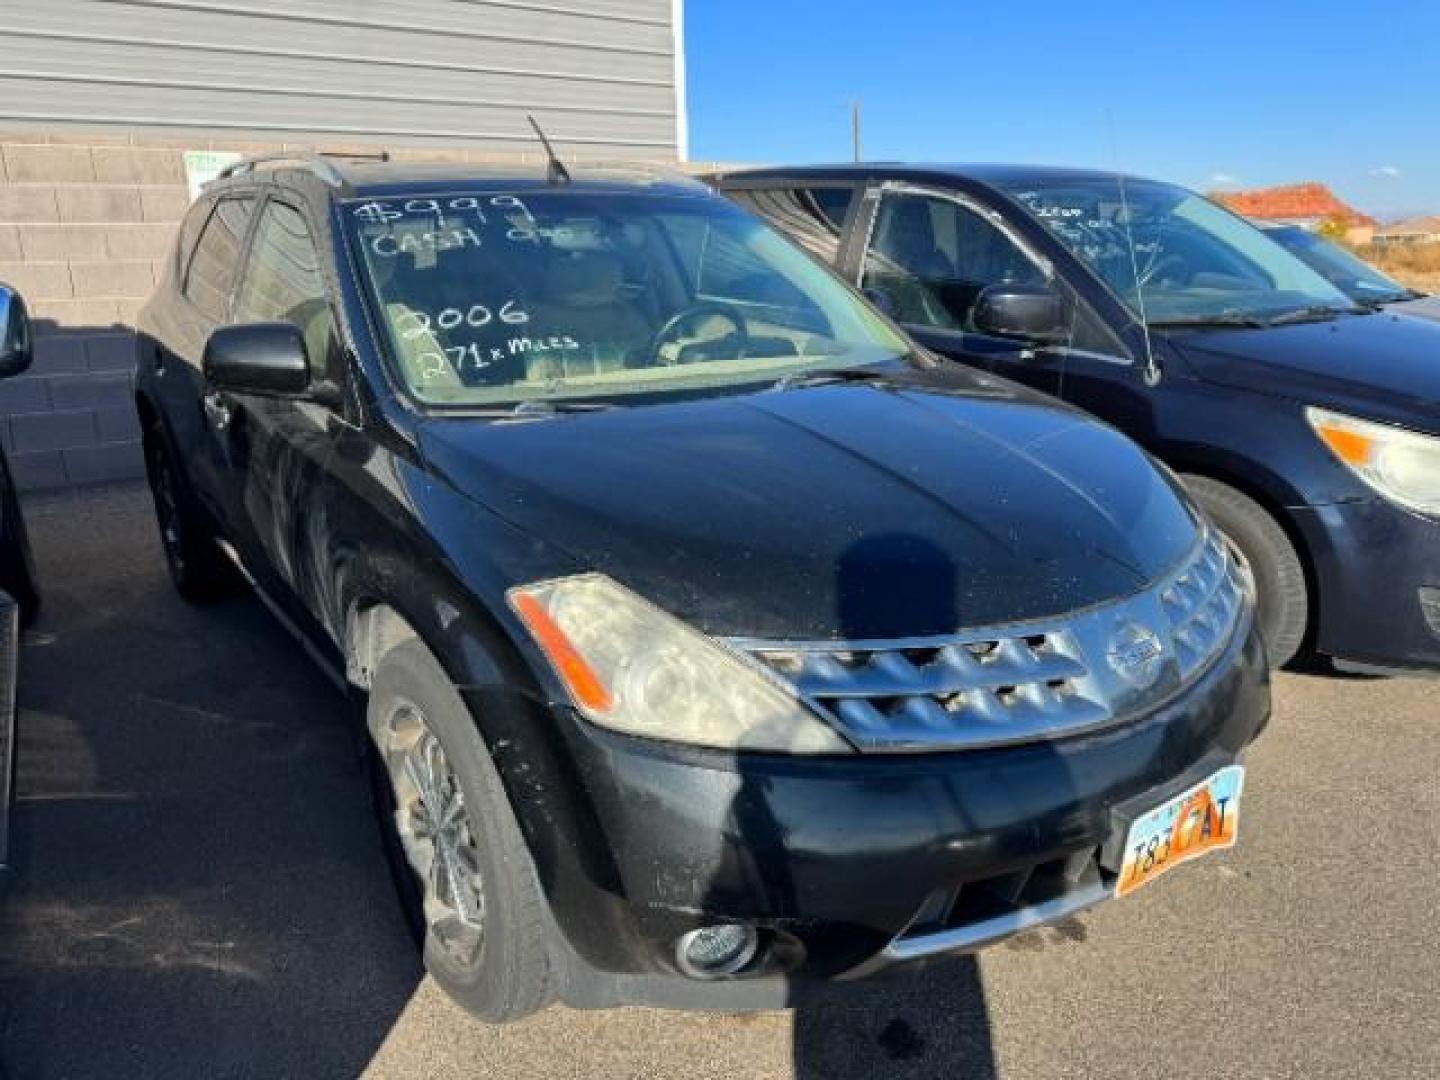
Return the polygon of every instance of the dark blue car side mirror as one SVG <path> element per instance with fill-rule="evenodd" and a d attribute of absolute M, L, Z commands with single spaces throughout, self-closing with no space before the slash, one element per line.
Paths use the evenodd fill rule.
<path fill-rule="evenodd" d="M 975 328 L 980 333 L 1046 343 L 1061 341 L 1067 337 L 1069 330 L 1064 300 L 1052 287 L 1006 283 L 988 286 L 980 292 L 974 307 L 973 320 Z"/>

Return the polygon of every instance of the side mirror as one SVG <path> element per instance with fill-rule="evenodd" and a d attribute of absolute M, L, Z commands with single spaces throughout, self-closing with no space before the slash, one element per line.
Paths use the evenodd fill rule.
<path fill-rule="evenodd" d="M 978 296 L 972 320 L 978 332 L 1003 337 L 1011 337 L 1047 343 L 1063 340 L 1068 333 L 1065 305 L 1060 295 L 1051 287 L 1014 284 L 1001 284 L 985 287 Z"/>
<path fill-rule="evenodd" d="M 0 285 L 0 378 L 18 375 L 29 369 L 33 356 L 32 332 L 26 304 L 20 294 L 8 286 Z"/>
<path fill-rule="evenodd" d="M 203 357 L 203 370 L 208 382 L 217 389 L 269 396 L 295 396 L 303 394 L 311 387 L 310 367 L 305 342 L 299 329 L 288 323 L 255 323 L 218 328 L 208 338 Z"/>

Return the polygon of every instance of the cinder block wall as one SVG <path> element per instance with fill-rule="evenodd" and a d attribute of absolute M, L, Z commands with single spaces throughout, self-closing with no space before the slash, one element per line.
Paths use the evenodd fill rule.
<path fill-rule="evenodd" d="M 141 464 L 131 391 L 134 349 L 131 328 L 136 310 L 154 287 L 157 266 L 188 203 L 180 148 L 134 144 L 130 139 L 94 136 L 63 140 L 33 133 L 0 134 L 0 281 L 22 290 L 37 324 L 36 358 L 31 373 L 0 383 L 0 434 L 18 484 L 26 490 L 138 476 Z"/>
<path fill-rule="evenodd" d="M 144 472 L 133 403 L 134 316 L 157 282 L 175 230 L 189 204 L 183 150 L 229 150 L 248 155 L 316 148 L 312 145 L 224 141 L 199 137 L 164 139 L 119 135 L 54 134 L 0 131 L 0 280 L 23 291 L 37 324 L 36 360 L 29 374 L 0 382 L 0 436 L 18 484 L 27 491 L 137 477 Z M 537 160 L 535 155 L 410 147 L 393 153 L 400 160 L 494 161 Z M 377 147 L 361 143 L 319 147 L 334 152 L 373 152 Z"/>

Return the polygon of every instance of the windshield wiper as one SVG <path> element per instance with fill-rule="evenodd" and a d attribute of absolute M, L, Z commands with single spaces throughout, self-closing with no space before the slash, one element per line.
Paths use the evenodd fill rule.
<path fill-rule="evenodd" d="M 1355 302 L 1369 312 L 1377 312 L 1382 310 L 1390 304 L 1401 303 L 1420 298 L 1418 296 L 1408 292 L 1362 298 L 1355 298 Z"/>
<path fill-rule="evenodd" d="M 1363 299 L 1357 299 L 1357 303 L 1372 311 L 1377 311 L 1391 304 L 1400 303 L 1423 299 L 1430 295 L 1421 291 L 1410 288 L 1406 288 L 1387 295 L 1370 297 Z"/>
<path fill-rule="evenodd" d="M 561 415 L 607 411 L 615 407 L 612 403 L 605 402 L 578 400 L 545 400 L 538 399 L 521 401 L 510 405 L 484 406 L 464 409 L 463 414 L 468 417 L 478 417 L 498 419 L 538 419 Z"/>
<path fill-rule="evenodd" d="M 1217 313 L 1219 314 L 1189 316 L 1150 321 L 1148 325 L 1153 329 L 1203 328 L 1212 327 L 1261 328 L 1271 324 L 1255 316 L 1236 313 Z"/>
<path fill-rule="evenodd" d="M 1343 314 L 1354 314 L 1353 309 L 1336 307 L 1332 305 L 1313 305 L 1270 317 L 1264 325 L 1277 326 L 1308 322 L 1331 321 Z"/>
<path fill-rule="evenodd" d="M 856 367 L 840 367 L 822 368 L 793 372 L 782 377 L 772 386 L 775 391 L 837 383 L 865 383 L 888 382 L 895 380 L 896 372 L 883 370 L 874 366 L 867 365 Z"/>

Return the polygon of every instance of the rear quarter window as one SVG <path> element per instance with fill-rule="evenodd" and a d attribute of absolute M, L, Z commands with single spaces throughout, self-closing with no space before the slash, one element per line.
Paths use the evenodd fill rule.
<path fill-rule="evenodd" d="M 855 194 L 854 186 L 739 189 L 726 192 L 727 197 L 743 208 L 764 218 L 812 255 L 826 264 L 833 264 L 838 258 L 844 224 Z"/>
<path fill-rule="evenodd" d="M 245 236 L 255 203 L 254 197 L 221 198 L 207 219 L 187 266 L 181 291 L 203 314 L 216 321 L 224 320 L 237 279 Z"/>

